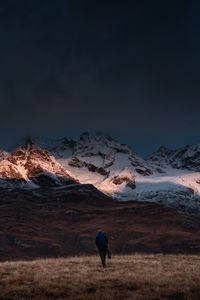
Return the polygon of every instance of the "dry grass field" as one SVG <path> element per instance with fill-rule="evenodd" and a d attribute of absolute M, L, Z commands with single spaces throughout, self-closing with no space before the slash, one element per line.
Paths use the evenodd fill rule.
<path fill-rule="evenodd" d="M 131 256 L 114 256 L 108 263 L 106 268 L 102 268 L 98 256 L 39 260 L 28 262 L 5 262 L 0 264 L 0 300 L 26 300 L 30 299 L 34 300 L 65 299 L 106 299 L 162 299 L 200 299 L 200 256 L 152 255 L 133 255 Z"/>

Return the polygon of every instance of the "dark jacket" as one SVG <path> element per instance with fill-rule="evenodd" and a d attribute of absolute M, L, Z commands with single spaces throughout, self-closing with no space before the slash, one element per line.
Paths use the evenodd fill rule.
<path fill-rule="evenodd" d="M 96 237 L 96 246 L 97 246 L 99 250 L 107 250 L 108 248 L 108 240 L 105 233 L 103 232 L 99 232 Z"/>

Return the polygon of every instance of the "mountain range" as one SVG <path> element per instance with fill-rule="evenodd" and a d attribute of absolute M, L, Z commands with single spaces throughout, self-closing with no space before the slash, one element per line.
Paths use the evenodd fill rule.
<path fill-rule="evenodd" d="M 39 137 L 33 138 L 26 138 L 19 142 L 13 151 L 9 152 L 2 150 L 0 152 L 0 189 L 31 189 L 38 190 L 42 188 L 58 188 L 63 187 L 67 188 L 72 185 L 81 184 L 92 184 L 99 190 L 105 194 L 117 200 L 130 201 L 128 200 L 147 201 L 161 203 L 187 213 L 200 214 L 200 144 L 190 146 L 186 146 L 176 150 L 172 150 L 162 146 L 148 157 L 144 159 L 139 156 L 128 146 L 119 142 L 107 135 L 100 133 L 91 134 L 86 132 L 80 135 L 79 139 L 75 140 L 65 138 L 53 140 Z"/>

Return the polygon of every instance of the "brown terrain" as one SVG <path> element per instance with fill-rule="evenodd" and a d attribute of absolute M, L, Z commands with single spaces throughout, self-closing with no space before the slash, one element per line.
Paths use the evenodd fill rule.
<path fill-rule="evenodd" d="M 129 300 L 157 300 L 162 299 L 169 300 L 200 300 L 200 261 L 198 256 L 190 255 L 151 255 L 114 256 L 107 264 L 106 268 L 102 268 L 99 258 L 95 256 L 37 260 L 29 262 L 8 262 L 0 263 L 0 299 L 5 300 L 66 300 L 110 300 L 114 299 Z"/>
<path fill-rule="evenodd" d="M 200 254 L 200 222 L 198 218 L 180 213 L 174 209 L 158 204 L 147 202 L 119 202 L 114 200 L 103 194 L 91 185 L 83 185 L 75 184 L 66 187 L 30 190 L 17 189 L 13 190 L 0 189 L 0 261 L 10 260 L 29 259 L 48 257 L 59 257 L 79 255 L 91 255 L 96 253 L 96 249 L 94 241 L 97 230 L 100 229 L 106 231 L 110 242 L 110 248 L 114 254 L 151 253 Z"/>

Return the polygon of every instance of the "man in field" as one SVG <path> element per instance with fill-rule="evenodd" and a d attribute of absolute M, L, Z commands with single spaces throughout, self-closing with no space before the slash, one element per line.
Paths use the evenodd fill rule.
<path fill-rule="evenodd" d="M 111 253 L 108 247 L 108 240 L 105 233 L 104 232 L 100 230 L 97 235 L 96 238 L 96 245 L 99 251 L 99 253 L 103 267 L 105 267 L 106 263 L 106 256 L 108 253 L 108 257 L 110 260 L 111 256 Z"/>

